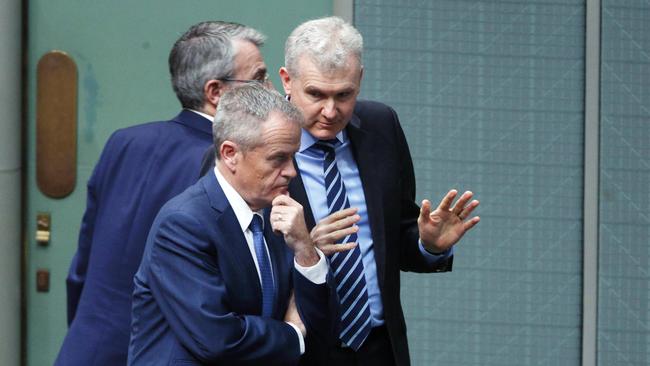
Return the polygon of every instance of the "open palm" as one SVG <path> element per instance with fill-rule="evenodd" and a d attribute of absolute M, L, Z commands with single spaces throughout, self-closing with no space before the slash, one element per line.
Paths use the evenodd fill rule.
<path fill-rule="evenodd" d="M 451 190 L 445 196 L 435 210 L 431 212 L 431 203 L 427 200 L 423 200 L 418 223 L 419 233 L 421 242 L 427 250 L 433 253 L 440 253 L 446 251 L 458 242 L 463 236 L 468 231 L 477 224 L 481 219 L 477 216 L 469 218 L 473 210 L 479 205 L 479 201 L 475 200 L 470 201 L 474 194 L 468 191 L 464 193 L 452 207 L 452 203 L 457 194 L 457 190 Z"/>

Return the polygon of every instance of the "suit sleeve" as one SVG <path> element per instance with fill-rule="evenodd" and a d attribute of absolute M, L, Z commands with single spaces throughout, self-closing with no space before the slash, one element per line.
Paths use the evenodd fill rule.
<path fill-rule="evenodd" d="M 88 185 L 87 202 L 87 206 L 81 224 L 77 250 L 73 257 L 66 280 L 67 298 L 67 315 L 68 325 L 69 327 L 74 319 L 84 285 L 85 281 L 92 242 L 93 233 L 97 207 L 96 197 L 90 181 Z"/>
<path fill-rule="evenodd" d="M 295 290 L 296 304 L 301 318 L 307 330 L 307 336 L 311 342 L 323 342 L 332 343 L 337 339 L 336 332 L 336 328 L 338 324 L 338 303 L 336 294 L 335 285 L 329 273 L 325 283 L 319 285 L 315 284 L 304 276 L 298 270 L 293 269 L 293 282 Z"/>
<path fill-rule="evenodd" d="M 205 363 L 242 364 L 295 364 L 300 356 L 299 341 L 293 328 L 282 321 L 234 312 L 229 305 L 227 290 L 216 260 L 215 244 L 210 239 L 197 219 L 185 213 L 176 211 L 163 218 L 150 235 L 153 241 L 150 256 L 149 282 L 153 296 L 176 337 L 195 357 Z"/>
<path fill-rule="evenodd" d="M 401 189 L 400 204 L 401 211 L 400 216 L 401 250 L 400 257 L 400 266 L 403 271 L 426 272 L 440 272 L 451 271 L 453 260 L 453 255 L 442 259 L 438 261 L 427 260 L 421 251 L 419 245 L 419 234 L 417 222 L 420 210 L 420 207 L 415 203 L 416 183 L 412 159 L 406 138 L 399 122 L 399 119 L 395 111 L 389 107 L 393 117 L 394 123 L 394 130 L 397 152 L 399 156 L 400 170 L 398 175 Z"/>

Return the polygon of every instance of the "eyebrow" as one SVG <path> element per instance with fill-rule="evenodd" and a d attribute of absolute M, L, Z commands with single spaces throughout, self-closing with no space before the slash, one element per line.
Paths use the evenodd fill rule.
<path fill-rule="evenodd" d="M 327 91 L 321 88 L 311 85 L 305 88 L 306 93 L 307 92 L 317 92 L 323 94 L 329 94 L 329 91 Z M 345 93 L 349 93 L 354 92 L 355 88 L 353 87 L 349 87 L 341 90 L 337 90 L 334 94 L 339 95 L 337 94 Z"/>

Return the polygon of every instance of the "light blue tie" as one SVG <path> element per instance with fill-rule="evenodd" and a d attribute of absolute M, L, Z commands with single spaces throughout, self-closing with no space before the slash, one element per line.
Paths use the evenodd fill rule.
<path fill-rule="evenodd" d="M 355 351 L 359 349 L 371 331 L 371 320 L 366 282 L 364 274 L 364 268 L 358 244 L 353 250 L 335 254 L 331 257 L 330 264 L 337 286 L 336 290 L 339 298 L 341 317 L 340 340 Z M 350 207 L 344 183 L 337 166 L 335 156 L 335 147 L 339 140 L 320 141 L 313 145 L 314 149 L 324 154 L 324 164 L 323 164 L 327 197 L 328 210 L 330 214 L 343 209 Z M 344 238 L 341 243 L 358 241 L 355 233 Z"/>
<path fill-rule="evenodd" d="M 264 241 L 262 218 L 255 213 L 249 227 L 253 234 L 253 239 L 255 251 L 259 267 L 261 277 L 262 299 L 262 317 L 272 317 L 274 298 L 274 286 L 271 266 Z"/>

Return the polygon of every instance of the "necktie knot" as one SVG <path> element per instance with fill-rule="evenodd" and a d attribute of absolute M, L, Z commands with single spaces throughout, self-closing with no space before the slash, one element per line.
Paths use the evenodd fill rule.
<path fill-rule="evenodd" d="M 334 153 L 336 147 L 339 143 L 338 139 L 334 138 L 336 139 L 323 140 L 319 140 L 311 146 L 313 148 L 320 152 L 324 152 L 325 154 L 330 153 Z"/>
<path fill-rule="evenodd" d="M 262 218 L 258 215 L 253 213 L 253 217 L 249 226 L 250 230 L 254 233 L 262 233 L 263 231 L 263 225 Z"/>

